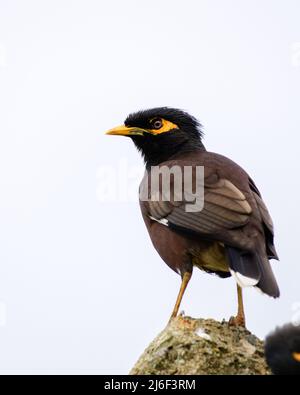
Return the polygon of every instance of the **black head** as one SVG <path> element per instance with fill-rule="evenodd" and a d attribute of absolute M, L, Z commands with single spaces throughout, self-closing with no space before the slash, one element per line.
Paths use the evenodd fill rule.
<path fill-rule="evenodd" d="M 203 134 L 201 130 L 201 124 L 192 116 L 182 110 L 165 107 L 161 107 L 137 112 L 129 115 L 126 119 L 123 126 L 112 129 L 106 134 L 123 135 L 131 137 L 136 146 L 143 156 L 147 166 L 156 165 L 170 158 L 178 153 L 189 152 L 199 149 L 204 149 L 201 139 Z"/>
<path fill-rule="evenodd" d="M 291 324 L 288 324 L 276 330 L 266 338 L 265 347 L 265 353 L 267 362 L 273 373 L 277 375 L 300 375 L 300 326 L 295 326 Z"/>

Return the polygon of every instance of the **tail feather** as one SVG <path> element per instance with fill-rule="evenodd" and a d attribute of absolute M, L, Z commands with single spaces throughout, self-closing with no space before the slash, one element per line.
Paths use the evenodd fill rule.
<path fill-rule="evenodd" d="M 266 257 L 262 257 L 261 255 L 257 254 L 257 258 L 260 263 L 259 265 L 261 272 L 261 276 L 260 280 L 257 285 L 258 288 L 263 292 L 272 297 L 277 298 L 280 296 L 280 291 L 276 280 L 269 261 Z"/>
<path fill-rule="evenodd" d="M 237 282 L 241 287 L 254 286 L 258 288 L 264 293 L 275 298 L 280 294 L 278 286 L 266 254 L 262 253 L 255 253 L 244 251 L 231 247 L 227 247 L 226 249 L 231 273 L 235 278 Z"/>

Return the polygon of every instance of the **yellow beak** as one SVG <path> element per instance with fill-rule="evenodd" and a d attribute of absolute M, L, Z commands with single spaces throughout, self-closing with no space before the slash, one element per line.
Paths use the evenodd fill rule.
<path fill-rule="evenodd" d="M 294 352 L 293 354 L 293 358 L 297 361 L 300 362 L 300 353 Z"/>
<path fill-rule="evenodd" d="M 141 135 L 141 136 L 145 133 L 147 133 L 147 130 L 135 127 L 126 127 L 125 125 L 121 125 L 121 126 L 116 127 L 107 131 L 105 134 L 108 135 L 120 135 L 124 136 Z"/>

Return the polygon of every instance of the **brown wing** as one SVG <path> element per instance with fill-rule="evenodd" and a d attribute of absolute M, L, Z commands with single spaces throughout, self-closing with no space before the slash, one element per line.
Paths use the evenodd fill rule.
<path fill-rule="evenodd" d="M 182 201 L 176 201 L 175 194 L 169 201 L 165 197 L 160 184 L 159 190 L 151 190 L 151 197 L 155 196 L 155 201 L 150 200 L 144 204 L 148 215 L 151 219 L 159 222 L 176 231 L 196 234 L 203 239 L 213 239 L 225 244 L 230 267 L 238 282 L 241 286 L 256 285 L 264 292 L 274 297 L 279 297 L 279 290 L 268 260 L 268 255 L 272 258 L 275 254 L 272 248 L 272 240 L 268 239 L 270 243 L 265 245 L 266 231 L 273 235 L 273 224 L 260 195 L 250 190 L 248 177 L 245 173 L 241 173 L 242 177 L 238 184 L 243 186 L 245 190 L 240 189 L 227 177 L 220 171 L 211 167 L 205 166 L 204 189 L 204 205 L 202 211 L 192 212 L 187 212 L 185 205 L 191 201 L 191 196 L 186 195 Z M 171 191 L 174 185 L 171 181 Z M 233 175 L 233 179 L 238 179 Z"/>
<path fill-rule="evenodd" d="M 213 184 L 205 183 L 204 190 L 204 204 L 203 209 L 199 212 L 186 212 L 186 202 L 178 207 L 174 208 L 167 217 L 168 221 L 180 227 L 200 233 L 211 235 L 216 233 L 223 232 L 227 229 L 233 229 L 244 225 L 247 223 L 252 210 L 243 193 L 236 188 L 229 180 L 220 179 Z"/>
<path fill-rule="evenodd" d="M 220 178 L 218 174 L 212 169 L 206 169 L 204 181 L 204 205 L 202 210 L 198 212 L 186 212 L 186 205 L 191 203 L 192 196 L 189 196 L 189 192 L 185 190 L 184 199 L 176 202 L 174 198 L 169 201 L 163 201 L 167 199 L 163 192 L 159 195 L 158 191 L 152 189 L 150 195 L 158 200 L 147 202 L 149 216 L 158 221 L 162 220 L 167 221 L 170 226 L 191 232 L 201 234 L 215 238 L 221 233 L 238 228 L 246 224 L 252 211 L 251 207 L 247 201 L 245 196 L 229 179 Z M 171 191 L 174 185 L 171 181 Z"/>

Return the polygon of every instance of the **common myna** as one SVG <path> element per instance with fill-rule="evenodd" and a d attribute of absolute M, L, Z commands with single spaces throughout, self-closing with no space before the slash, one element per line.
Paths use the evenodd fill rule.
<path fill-rule="evenodd" d="M 266 360 L 274 375 L 300 375 L 300 327 L 292 324 L 289 324 L 277 329 L 274 332 L 267 336 L 265 343 L 265 352 Z"/>
<path fill-rule="evenodd" d="M 253 286 L 258 288 L 264 293 L 275 298 L 279 297 L 279 289 L 268 259 L 278 259 L 273 240 L 274 236 L 272 220 L 255 183 L 243 169 L 231 160 L 218 154 L 206 151 L 202 141 L 203 134 L 201 124 L 192 116 L 182 110 L 163 107 L 137 112 L 129 115 L 123 125 L 107 131 L 108 135 L 121 135 L 130 137 L 143 156 L 146 168 L 145 175 L 140 186 L 140 191 L 148 190 L 148 199 L 140 199 L 140 205 L 143 218 L 154 246 L 167 265 L 181 276 L 182 280 L 181 286 L 171 318 L 177 315 L 184 292 L 191 277 L 194 266 L 209 273 L 214 273 L 223 278 L 234 276 L 237 283 L 238 303 L 238 315 L 230 320 L 231 324 L 245 326 L 245 319 L 242 295 L 242 287 Z M 184 172 L 185 167 L 191 169 L 192 177 L 196 177 L 198 167 L 204 169 L 203 184 L 204 204 L 201 210 L 193 212 L 186 209 L 187 199 L 178 201 L 173 194 L 166 200 L 163 195 L 161 180 L 157 191 L 152 189 L 151 177 L 153 169 L 173 169 L 175 165 Z M 171 177 L 170 188 L 174 187 L 176 175 Z M 195 179 L 191 188 L 195 188 Z"/>

